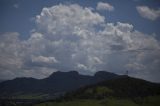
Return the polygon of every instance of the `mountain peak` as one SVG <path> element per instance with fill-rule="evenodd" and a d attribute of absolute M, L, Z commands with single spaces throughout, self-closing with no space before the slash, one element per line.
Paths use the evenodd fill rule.
<path fill-rule="evenodd" d="M 50 77 L 59 76 L 71 75 L 75 75 L 73 76 L 77 75 L 76 76 L 80 74 L 76 71 L 70 71 L 66 72 L 62 71 L 55 71 L 57 72 L 53 72 L 49 77 L 50 79 Z"/>

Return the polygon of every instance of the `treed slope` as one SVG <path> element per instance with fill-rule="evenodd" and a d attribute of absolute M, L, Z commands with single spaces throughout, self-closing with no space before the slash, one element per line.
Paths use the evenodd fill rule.
<path fill-rule="evenodd" d="M 68 93 L 66 97 L 69 98 L 87 98 L 85 99 L 94 98 L 99 98 L 99 99 L 111 96 L 115 97 L 126 98 L 144 97 L 149 96 L 160 95 L 160 84 L 154 83 L 149 82 L 144 80 L 133 78 L 126 76 L 121 76 L 121 77 L 114 79 L 103 81 L 96 84 L 91 85 L 89 86 L 83 87 L 71 93 Z"/>
<path fill-rule="evenodd" d="M 36 106 L 61 106 L 76 106 L 74 105 L 81 106 L 126 106 L 159 106 L 160 102 L 160 84 L 154 83 L 149 82 L 141 79 L 134 78 L 127 76 L 120 76 L 120 77 L 107 80 L 99 82 L 96 84 L 91 85 L 83 87 L 80 88 L 72 92 L 67 93 L 66 95 L 60 98 L 55 100 L 47 101 L 34 105 Z"/>
<path fill-rule="evenodd" d="M 141 97 L 146 96 L 159 95 L 160 93 L 160 84 L 154 83 L 149 82 L 141 79 L 132 78 L 127 76 L 124 76 L 118 79 L 111 80 L 102 82 L 97 84 L 99 86 L 105 86 L 115 91 L 114 95 L 116 96 L 129 97 Z"/>

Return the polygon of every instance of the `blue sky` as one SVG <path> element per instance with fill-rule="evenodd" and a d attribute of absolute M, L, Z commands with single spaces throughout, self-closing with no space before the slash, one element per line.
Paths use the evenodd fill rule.
<path fill-rule="evenodd" d="M 20 33 L 23 34 L 22 38 L 28 38 L 30 30 L 34 28 L 35 24 L 33 20 L 32 20 L 35 16 L 36 15 L 40 13 L 43 7 L 48 7 L 61 3 L 68 4 L 75 3 L 85 7 L 85 6 L 95 8 L 99 0 L 67 0 L 69 1 L 63 0 L 33 0 L 35 1 L 29 0 L 1 0 L 0 3 L 1 17 L 0 24 L 1 22 L 0 28 L 1 30 L 0 31 L 1 33 L 15 31 Z M 160 27 L 160 23 L 159 19 L 155 21 L 149 21 L 140 17 L 135 7 L 139 5 L 146 5 L 152 8 L 159 8 L 160 2 L 156 0 L 129 0 L 131 1 L 125 0 L 121 0 L 121 2 L 117 2 L 117 0 L 107 0 L 108 3 L 110 3 L 116 8 L 117 8 L 113 13 L 104 11 L 100 13 L 102 13 L 105 17 L 106 16 L 107 21 L 112 22 L 118 22 L 116 21 L 124 22 L 128 22 L 132 24 L 133 24 L 136 29 L 150 34 L 154 33 L 156 34 L 158 39 L 160 39 L 160 37 L 158 35 L 160 34 L 160 30 L 158 28 Z M 14 7 L 14 5 L 18 5 L 18 8 Z M 101 0 L 105 2 L 106 0 Z M 15 26 L 16 24 L 16 28 Z"/>
<path fill-rule="evenodd" d="M 1 14 L 0 21 L 0 35 L 1 39 L 0 41 L 1 45 L 0 51 L 1 55 L 0 70 L 0 77 L 3 79 L 8 79 L 18 77 L 28 77 L 43 78 L 55 71 L 58 70 L 68 71 L 73 69 L 78 71 L 83 74 L 92 74 L 99 70 L 105 70 L 120 74 L 123 74 L 125 70 L 129 70 L 132 76 L 141 78 L 152 81 L 160 81 L 159 76 L 160 75 L 159 68 L 160 58 L 159 53 L 160 41 L 160 2 L 157 0 L 100 0 L 39 0 L 0 0 L 0 7 Z M 72 9 L 76 11 L 80 14 L 73 12 L 74 16 L 71 16 Z M 61 19 L 56 19 L 57 16 Z"/>

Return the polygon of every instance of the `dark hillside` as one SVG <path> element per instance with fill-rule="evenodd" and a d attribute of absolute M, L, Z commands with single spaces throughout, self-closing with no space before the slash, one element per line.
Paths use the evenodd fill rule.
<path fill-rule="evenodd" d="M 149 82 L 141 79 L 133 78 L 126 76 L 121 76 L 121 77 L 114 79 L 103 81 L 96 84 L 95 84 L 81 88 L 70 94 L 67 94 L 71 96 L 70 97 L 85 98 L 104 98 L 108 96 L 118 97 L 123 98 L 127 98 L 144 97 L 149 96 L 160 95 L 160 84 L 154 83 Z"/>

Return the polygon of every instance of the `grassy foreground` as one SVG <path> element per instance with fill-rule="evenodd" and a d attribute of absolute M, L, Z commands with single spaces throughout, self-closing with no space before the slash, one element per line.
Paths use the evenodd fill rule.
<path fill-rule="evenodd" d="M 69 101 L 55 102 L 47 102 L 35 105 L 33 106 L 160 106 L 160 96 L 151 96 L 153 97 L 148 97 L 141 99 L 143 98 L 137 98 L 133 100 L 125 99 L 109 98 L 100 100 L 92 99 L 78 99 Z"/>

